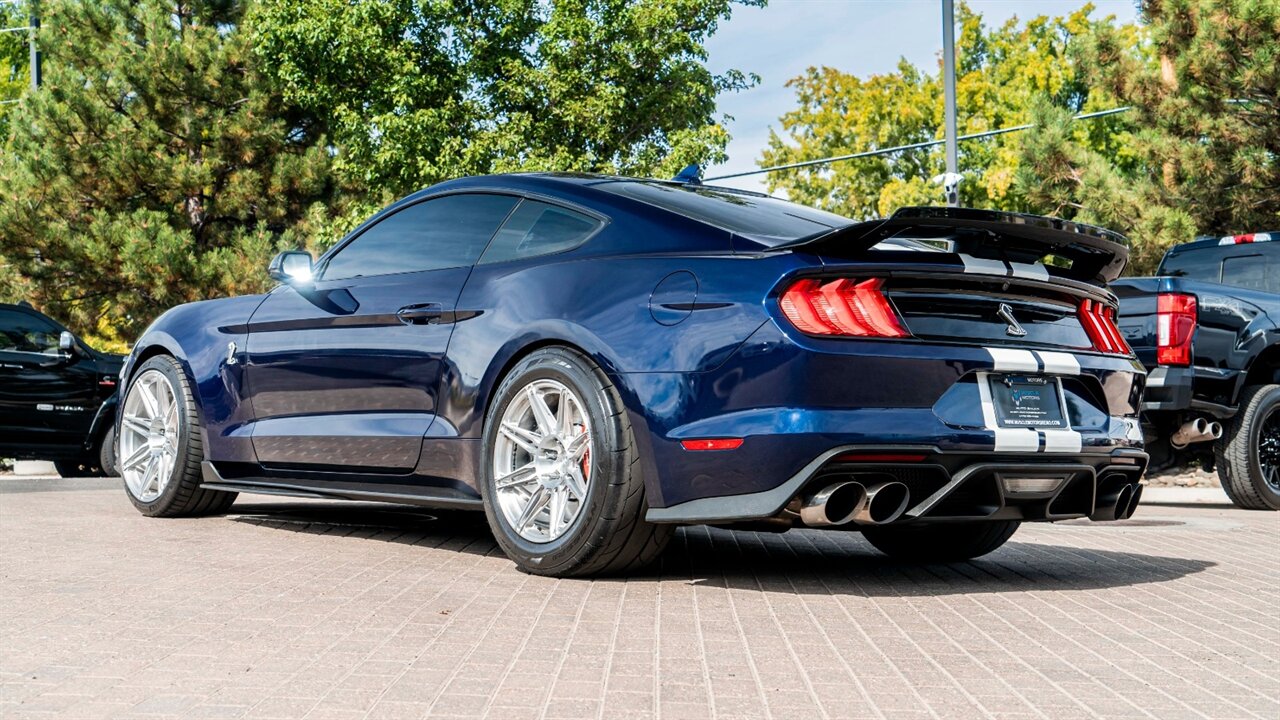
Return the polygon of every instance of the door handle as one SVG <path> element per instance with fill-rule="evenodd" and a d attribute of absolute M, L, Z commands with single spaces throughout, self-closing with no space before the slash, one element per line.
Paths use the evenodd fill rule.
<path fill-rule="evenodd" d="M 421 304 L 408 305 L 399 309 L 396 314 L 398 319 L 405 324 L 427 324 L 442 317 L 444 313 L 442 305 L 438 303 L 423 303 Z"/>

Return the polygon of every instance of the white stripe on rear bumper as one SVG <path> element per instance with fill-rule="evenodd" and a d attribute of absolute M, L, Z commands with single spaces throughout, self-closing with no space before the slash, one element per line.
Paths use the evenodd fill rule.
<path fill-rule="evenodd" d="M 1053 374 L 1072 375 L 1079 375 L 1081 371 L 1080 363 L 1074 355 L 1068 353 L 1054 352 L 1043 352 L 1037 351 L 1036 354 L 1044 366 L 1044 372 Z"/>
<path fill-rule="evenodd" d="M 1077 431 L 1062 429 L 1047 429 L 1039 431 L 1044 435 L 1045 441 L 1044 451 L 1048 453 L 1058 452 L 1079 453 L 1082 449 L 1082 435 Z"/>
<path fill-rule="evenodd" d="M 1038 452 L 1040 448 L 1039 434 L 1034 429 L 1008 428 L 995 428 L 995 449 L 998 453 L 1002 451 L 1021 452 Z"/>

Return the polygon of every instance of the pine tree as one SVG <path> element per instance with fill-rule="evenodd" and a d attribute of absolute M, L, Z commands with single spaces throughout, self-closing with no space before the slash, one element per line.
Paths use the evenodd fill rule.
<path fill-rule="evenodd" d="M 296 228 L 313 206 L 335 196 L 324 139 L 313 131 L 314 121 L 288 104 L 256 65 L 248 34 L 241 30 L 246 4 L 235 0 L 45 0 L 39 41 L 45 55 L 45 84 L 10 112 L 10 138 L 0 158 L 0 252 L 25 280 L 32 303 L 105 340 L 130 340 L 159 312 L 181 302 L 263 289 L 266 283 L 264 264 L 275 248 L 296 243 Z"/>

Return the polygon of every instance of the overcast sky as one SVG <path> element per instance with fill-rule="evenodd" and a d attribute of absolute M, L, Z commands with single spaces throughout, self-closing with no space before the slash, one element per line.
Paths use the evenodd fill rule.
<path fill-rule="evenodd" d="M 762 77 L 759 86 L 743 92 L 721 95 L 718 111 L 735 117 L 727 126 L 732 136 L 727 163 L 705 169 L 705 177 L 756 169 L 756 162 L 766 144 L 770 127 L 778 128 L 778 118 L 794 106 L 794 94 L 784 83 L 811 66 L 829 66 L 861 77 L 892 71 L 901 56 L 919 67 L 936 68 L 941 54 L 941 4 L 939 0 L 772 0 L 764 9 L 735 6 L 731 20 L 722 24 L 708 44 L 710 70 L 719 73 L 733 67 Z M 987 25 L 998 25 L 1014 15 L 1024 19 L 1040 15 L 1063 16 L 1082 6 L 1085 0 L 969 0 L 969 7 L 982 14 Z M 1096 18 L 1114 14 L 1122 22 L 1135 22 L 1137 13 L 1134 0 L 1094 0 Z M 762 174 L 719 183 L 765 192 Z M 849 148 L 853 152 L 869 148 Z"/>

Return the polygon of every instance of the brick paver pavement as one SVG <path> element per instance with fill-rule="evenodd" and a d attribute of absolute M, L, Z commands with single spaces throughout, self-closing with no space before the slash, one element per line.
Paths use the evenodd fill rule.
<path fill-rule="evenodd" d="M 1145 506 L 1130 523 L 1029 525 L 988 559 L 956 566 L 900 567 L 876 555 L 855 533 L 807 531 L 776 535 L 699 528 L 682 531 L 656 571 L 630 580 L 562 581 L 521 575 L 497 550 L 481 518 L 370 504 L 349 505 L 243 496 L 228 516 L 193 520 L 153 520 L 138 516 L 112 481 L 5 480 L 0 488 L 0 718 L 291 718 L 328 719 L 444 717 L 539 718 L 1092 718 L 1280 718 L 1280 515 L 1216 507 Z"/>

